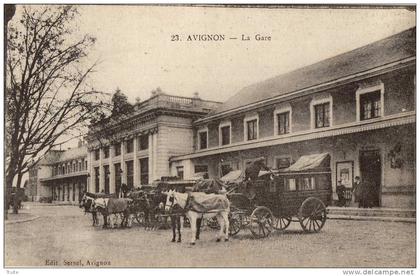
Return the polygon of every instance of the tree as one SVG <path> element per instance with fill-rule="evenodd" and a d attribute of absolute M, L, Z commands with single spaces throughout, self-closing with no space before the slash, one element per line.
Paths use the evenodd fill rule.
<path fill-rule="evenodd" d="M 103 109 L 103 104 L 100 100 L 104 94 L 96 91 L 88 85 L 88 77 L 94 72 L 95 64 L 88 64 L 87 58 L 89 50 L 96 41 L 92 36 L 86 35 L 79 37 L 76 31 L 75 20 L 78 13 L 75 6 L 29 6 L 21 8 L 20 16 L 9 22 L 7 33 L 6 88 L 6 141 L 5 145 L 6 159 L 6 184 L 7 188 L 5 204 L 9 200 L 13 181 L 16 179 L 19 188 L 23 174 L 27 172 L 29 164 L 38 161 L 48 150 L 61 143 L 66 142 L 64 138 L 85 127 L 90 118 L 94 117 Z"/>
<path fill-rule="evenodd" d="M 112 105 L 112 109 L 111 116 L 115 117 L 122 114 L 130 114 L 134 109 L 134 107 L 129 103 L 126 95 L 122 93 L 120 89 L 118 88 L 117 88 L 111 99 Z"/>
<path fill-rule="evenodd" d="M 129 103 L 126 95 L 118 88 L 117 88 L 112 96 L 110 105 L 104 108 L 91 119 L 91 123 L 89 127 L 88 141 L 96 141 L 101 147 L 106 143 L 112 143 L 116 142 L 120 138 L 118 134 L 119 134 L 124 127 L 124 122 L 134 114 L 135 107 Z"/>

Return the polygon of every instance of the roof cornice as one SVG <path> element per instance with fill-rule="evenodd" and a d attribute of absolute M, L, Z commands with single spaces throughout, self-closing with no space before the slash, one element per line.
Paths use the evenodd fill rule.
<path fill-rule="evenodd" d="M 269 105 L 281 100 L 285 100 L 308 94 L 319 92 L 339 86 L 351 83 L 352 82 L 379 75 L 392 71 L 407 67 L 411 65 L 415 65 L 416 57 L 412 56 L 407 58 L 390 63 L 364 71 L 327 82 L 305 88 L 281 95 L 256 102 L 236 108 L 228 110 L 201 118 L 195 121 L 194 124 L 200 124 L 205 123 L 231 115 Z"/>

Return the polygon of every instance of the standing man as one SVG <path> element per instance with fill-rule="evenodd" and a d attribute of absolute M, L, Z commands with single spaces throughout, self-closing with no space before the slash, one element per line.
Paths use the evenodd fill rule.
<path fill-rule="evenodd" d="M 366 206 L 366 193 L 364 185 L 361 181 L 361 180 L 359 176 L 356 176 L 355 179 L 355 186 L 353 189 L 353 193 L 355 196 L 355 202 L 359 202 L 359 208 L 365 208 Z"/>

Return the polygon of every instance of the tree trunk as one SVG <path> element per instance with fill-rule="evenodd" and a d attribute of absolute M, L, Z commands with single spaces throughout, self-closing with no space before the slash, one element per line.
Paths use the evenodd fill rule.
<path fill-rule="evenodd" d="M 18 174 L 16 191 L 13 204 L 13 212 L 14 214 L 18 214 L 19 207 L 21 199 L 21 195 L 20 188 L 21 186 L 22 174 L 20 173 Z"/>
<path fill-rule="evenodd" d="M 11 196 L 13 180 L 15 175 L 11 172 L 9 172 L 6 176 L 5 194 L 4 207 L 4 216 L 6 221 L 8 217 L 8 215 L 7 217 L 9 207 L 10 199 L 11 201 Z"/>

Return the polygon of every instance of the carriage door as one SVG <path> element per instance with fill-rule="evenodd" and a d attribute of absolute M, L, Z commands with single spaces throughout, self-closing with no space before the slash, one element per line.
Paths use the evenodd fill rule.
<path fill-rule="evenodd" d="M 360 151 L 360 169 L 362 182 L 366 185 L 366 192 L 367 200 L 370 201 L 374 208 L 380 206 L 381 177 L 381 158 L 379 150 L 368 150 L 366 151 Z"/>

